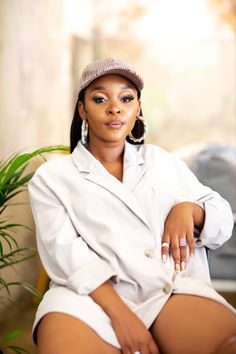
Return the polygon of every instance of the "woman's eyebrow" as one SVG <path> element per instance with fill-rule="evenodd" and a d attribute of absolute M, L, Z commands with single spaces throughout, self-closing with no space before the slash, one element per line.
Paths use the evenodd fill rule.
<path fill-rule="evenodd" d="M 101 90 L 106 90 L 109 88 L 105 86 L 96 86 L 90 90 L 92 91 L 90 92 Z M 134 90 L 134 87 L 131 85 L 123 85 L 125 86 L 121 86 L 120 89 L 124 90 L 126 89 L 130 89 Z"/>
<path fill-rule="evenodd" d="M 98 90 L 104 90 L 107 88 L 104 86 L 97 86 L 93 88 L 92 87 L 91 92 Z"/>

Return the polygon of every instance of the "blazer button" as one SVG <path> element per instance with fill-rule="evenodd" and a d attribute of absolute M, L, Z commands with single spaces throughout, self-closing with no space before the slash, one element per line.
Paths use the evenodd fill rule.
<path fill-rule="evenodd" d="M 151 258 L 153 258 L 155 256 L 155 252 L 154 249 L 146 249 L 144 253 L 146 257 Z"/>
<path fill-rule="evenodd" d="M 172 290 L 172 285 L 170 283 L 166 283 L 163 288 L 163 291 L 167 294 L 169 294 Z"/>

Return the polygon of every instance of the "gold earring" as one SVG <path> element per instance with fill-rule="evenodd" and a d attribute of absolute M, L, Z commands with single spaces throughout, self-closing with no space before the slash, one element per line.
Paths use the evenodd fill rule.
<path fill-rule="evenodd" d="M 88 123 L 86 119 L 84 119 L 82 120 L 81 131 L 81 141 L 83 145 L 86 145 L 87 141 L 88 131 Z"/>
<path fill-rule="evenodd" d="M 129 137 L 132 141 L 136 142 L 140 142 L 145 139 L 148 133 L 148 126 L 145 120 L 142 116 L 138 116 L 136 122 L 142 122 L 143 126 L 143 133 L 141 137 L 137 138 L 133 136 L 132 132 L 130 132 Z"/>

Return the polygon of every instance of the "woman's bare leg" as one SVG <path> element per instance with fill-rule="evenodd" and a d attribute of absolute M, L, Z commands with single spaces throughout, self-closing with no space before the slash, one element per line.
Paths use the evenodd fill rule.
<path fill-rule="evenodd" d="M 41 321 L 38 327 L 37 338 L 37 354 L 121 354 L 120 350 L 105 342 L 97 335 L 95 331 L 88 326 L 83 322 L 71 316 L 61 313 L 48 313 Z"/>
<path fill-rule="evenodd" d="M 236 335 L 235 335 L 231 337 L 219 346 L 214 354 L 235 354 L 236 352 Z"/>
<path fill-rule="evenodd" d="M 236 333 L 236 316 L 228 309 L 224 306 L 212 300 L 198 296 L 184 295 L 173 295 L 163 308 L 151 328 L 151 332 L 160 349 L 162 354 L 213 354 L 217 352 L 218 348 L 232 336 Z"/>

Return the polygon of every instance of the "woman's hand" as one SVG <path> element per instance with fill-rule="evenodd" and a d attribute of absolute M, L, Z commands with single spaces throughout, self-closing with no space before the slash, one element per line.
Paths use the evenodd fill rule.
<path fill-rule="evenodd" d="M 203 209 L 195 203 L 187 202 L 183 202 L 175 205 L 171 210 L 166 219 L 164 227 L 164 233 L 162 241 L 162 258 L 164 263 L 167 259 L 170 250 L 175 264 L 175 269 L 178 273 L 181 270 L 185 270 L 186 266 L 187 248 L 189 246 L 189 251 L 190 257 L 194 257 L 194 250 L 195 246 L 194 237 L 194 225 L 195 225 L 201 228 L 203 227 L 205 217 L 205 213 Z"/>
<path fill-rule="evenodd" d="M 112 325 L 117 336 L 117 338 L 121 346 L 122 354 L 133 354 L 136 352 L 140 352 L 142 354 L 158 354 L 160 353 L 155 342 L 154 341 L 151 334 L 147 329 L 144 324 L 123 301 L 116 292 L 113 288 L 110 283 L 106 282 L 99 287 L 90 294 L 94 301 L 100 305 L 108 315 L 110 317 Z"/>
<path fill-rule="evenodd" d="M 150 333 L 146 328 L 142 321 L 128 308 L 122 306 L 117 312 L 117 308 L 114 314 L 110 314 L 112 324 L 122 349 L 122 354 L 134 354 L 135 352 L 139 352 L 142 354 L 158 354 L 160 353 Z"/>

